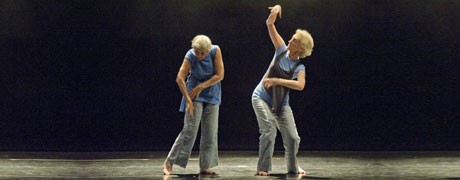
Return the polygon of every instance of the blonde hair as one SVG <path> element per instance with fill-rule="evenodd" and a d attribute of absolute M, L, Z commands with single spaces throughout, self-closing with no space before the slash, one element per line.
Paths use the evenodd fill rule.
<path fill-rule="evenodd" d="M 209 52 L 211 49 L 212 43 L 209 37 L 205 35 L 198 35 L 193 38 L 191 47 L 195 49 L 203 50 L 207 50 Z"/>
<path fill-rule="evenodd" d="M 297 34 L 300 38 L 301 47 L 305 50 L 301 52 L 299 56 L 301 57 L 299 58 L 304 58 L 308 56 L 311 56 L 313 49 L 314 45 L 314 41 L 310 33 L 306 30 L 301 29 L 297 29 L 295 34 Z"/>

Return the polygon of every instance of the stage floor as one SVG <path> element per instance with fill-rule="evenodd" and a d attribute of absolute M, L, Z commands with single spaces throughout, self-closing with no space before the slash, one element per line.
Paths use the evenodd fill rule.
<path fill-rule="evenodd" d="M 283 152 L 276 152 L 273 161 L 273 170 L 270 177 L 262 177 L 254 176 L 257 163 L 257 151 L 220 151 L 220 165 L 214 169 L 219 174 L 211 176 L 198 175 L 198 159 L 197 152 L 193 152 L 187 169 L 174 166 L 174 175 L 164 176 L 162 172 L 162 164 L 168 152 L 161 152 L 0 152 L 0 179 L 220 179 L 224 180 L 235 179 L 460 179 L 460 152 L 444 151 L 428 152 L 404 152 L 332 151 L 303 151 L 298 154 L 299 165 L 307 172 L 304 176 L 292 175 L 287 175 Z"/>

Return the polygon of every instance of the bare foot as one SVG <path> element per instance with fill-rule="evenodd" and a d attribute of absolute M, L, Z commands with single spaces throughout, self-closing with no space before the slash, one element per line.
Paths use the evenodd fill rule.
<path fill-rule="evenodd" d="M 214 175 L 217 173 L 215 171 L 208 169 L 201 169 L 200 172 L 200 174 L 210 175 Z"/>
<path fill-rule="evenodd" d="M 299 167 L 298 170 L 298 174 L 305 174 L 305 170 L 303 170 L 303 169 Z"/>
<path fill-rule="evenodd" d="M 269 176 L 270 175 L 268 171 L 258 171 L 256 175 L 261 176 Z"/>
<path fill-rule="evenodd" d="M 172 175 L 164 175 L 163 178 L 163 180 L 171 180 L 172 179 Z"/>
<path fill-rule="evenodd" d="M 163 165 L 163 171 L 165 175 L 172 175 L 172 164 L 166 161 L 165 161 Z"/>

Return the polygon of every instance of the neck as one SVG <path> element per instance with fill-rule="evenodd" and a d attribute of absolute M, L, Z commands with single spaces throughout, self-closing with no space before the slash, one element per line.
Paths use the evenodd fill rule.
<path fill-rule="evenodd" d="M 289 55 L 288 53 L 288 57 L 292 60 L 299 60 L 299 52 L 288 51 Z"/>

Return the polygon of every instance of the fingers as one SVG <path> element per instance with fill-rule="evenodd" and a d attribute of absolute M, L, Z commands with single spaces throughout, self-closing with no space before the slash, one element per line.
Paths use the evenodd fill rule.
<path fill-rule="evenodd" d="M 274 5 L 276 6 L 268 7 L 268 8 L 272 14 L 273 13 L 278 14 L 279 18 L 282 18 L 282 10 L 280 5 L 278 9 L 277 6 L 278 8 L 278 5 Z"/>
<path fill-rule="evenodd" d="M 270 88 L 272 84 L 270 80 L 270 78 L 265 78 L 267 79 L 264 79 L 263 83 L 265 88 Z"/>
<path fill-rule="evenodd" d="M 187 110 L 186 110 L 188 114 L 192 117 L 193 117 L 194 109 L 193 104 L 189 104 L 188 106 L 187 104 Z"/>
<path fill-rule="evenodd" d="M 195 98 L 199 97 L 199 95 L 201 91 L 195 89 L 193 90 L 189 93 L 191 99 L 197 99 Z"/>
<path fill-rule="evenodd" d="M 191 92 L 190 90 L 189 95 L 192 100 L 195 99 L 195 94 L 192 90 Z"/>
<path fill-rule="evenodd" d="M 276 8 L 275 7 L 275 6 L 271 7 L 268 7 L 268 8 L 270 11 L 270 13 L 278 13 L 279 11 L 278 12 Z"/>
<path fill-rule="evenodd" d="M 203 89 L 200 87 L 198 86 L 196 87 L 190 91 L 189 96 L 190 94 L 191 99 L 195 99 L 195 98 L 199 97 L 200 94 Z"/>
<path fill-rule="evenodd" d="M 196 90 L 194 88 L 193 90 L 189 92 L 189 95 L 192 100 L 196 98 L 197 96 L 198 98 Z"/>

